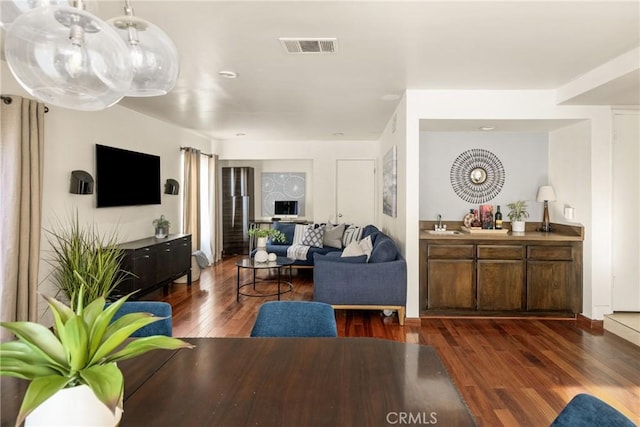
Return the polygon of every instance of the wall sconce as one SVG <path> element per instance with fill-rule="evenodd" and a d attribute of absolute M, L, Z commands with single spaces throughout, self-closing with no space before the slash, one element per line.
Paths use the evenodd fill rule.
<path fill-rule="evenodd" d="M 556 201 L 556 196 L 553 187 L 549 185 L 539 187 L 537 195 L 537 202 L 544 202 L 543 219 L 542 225 L 539 231 L 546 232 L 551 232 L 552 230 L 550 224 L 549 212 L 548 207 L 548 201 Z"/>
<path fill-rule="evenodd" d="M 178 195 L 179 193 L 179 183 L 174 179 L 167 179 L 165 183 L 164 195 L 165 194 L 174 195 Z"/>
<path fill-rule="evenodd" d="M 70 187 L 70 194 L 93 194 L 93 187 L 94 181 L 92 177 L 88 172 L 80 170 L 75 170 L 71 172 Z"/>

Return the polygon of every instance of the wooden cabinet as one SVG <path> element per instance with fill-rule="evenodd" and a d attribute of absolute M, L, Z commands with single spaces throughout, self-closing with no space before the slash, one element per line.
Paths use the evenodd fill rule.
<path fill-rule="evenodd" d="M 191 235 L 171 235 L 166 238 L 160 239 L 153 237 L 124 243 L 119 245 L 124 251 L 124 255 L 122 263 L 122 269 L 131 273 L 129 277 L 119 285 L 116 294 L 122 295 L 135 291 L 139 291 L 133 296 L 136 298 L 145 293 L 160 286 L 165 285 L 177 278 L 185 275 L 189 276 L 187 282 L 191 286 Z"/>
<path fill-rule="evenodd" d="M 431 237 L 420 239 L 420 286 L 421 308 L 422 313 L 491 315 L 510 314 L 515 315 L 576 314 L 582 311 L 582 238 L 568 238 L 540 233 L 526 233 L 529 235 L 486 238 L 475 238 L 471 236 L 441 237 Z"/>

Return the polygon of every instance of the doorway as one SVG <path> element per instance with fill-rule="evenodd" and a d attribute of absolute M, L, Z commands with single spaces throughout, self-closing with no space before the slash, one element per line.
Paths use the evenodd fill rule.
<path fill-rule="evenodd" d="M 363 226 L 370 224 L 375 224 L 376 190 L 376 161 L 373 159 L 338 159 L 336 169 L 336 213 L 337 223 L 345 223 Z"/>

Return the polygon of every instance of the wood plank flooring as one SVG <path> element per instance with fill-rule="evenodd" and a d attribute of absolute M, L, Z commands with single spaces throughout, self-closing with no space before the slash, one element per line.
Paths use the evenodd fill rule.
<path fill-rule="evenodd" d="M 597 334 L 578 328 L 574 320 L 452 319 L 421 319 L 421 325 L 400 326 L 396 316 L 386 317 L 379 311 L 336 311 L 339 336 L 349 337 L 373 337 L 433 346 L 439 355 L 480 426 L 547 426 L 576 393 L 590 393 L 609 403 L 640 425 L 640 348 L 609 332 Z M 260 304 L 276 297 L 262 298 L 241 297 L 240 302 L 236 303 L 236 258 L 229 258 L 214 266 L 203 270 L 199 280 L 189 288 L 184 284 L 172 284 L 166 292 L 158 290 L 141 299 L 158 299 L 170 302 L 173 308 L 174 337 L 248 337 Z M 313 300 L 312 270 L 294 270 L 294 291 L 282 297 L 286 300 Z M 271 284 L 257 289 L 267 293 L 272 292 Z"/>

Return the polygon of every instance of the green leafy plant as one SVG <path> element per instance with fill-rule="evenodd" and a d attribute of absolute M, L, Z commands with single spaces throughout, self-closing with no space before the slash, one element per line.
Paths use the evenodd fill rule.
<path fill-rule="evenodd" d="M 527 206 L 526 201 L 519 200 L 512 203 L 507 204 L 507 206 L 510 210 L 508 216 L 511 222 L 518 221 L 523 221 L 530 216 L 527 210 Z"/>
<path fill-rule="evenodd" d="M 169 229 L 170 223 L 164 216 L 165 215 L 161 215 L 160 218 L 154 219 L 152 223 L 152 225 L 156 228 L 161 228 L 167 230 Z"/>
<path fill-rule="evenodd" d="M 99 297 L 105 298 L 130 274 L 120 269 L 121 261 L 125 252 L 117 246 L 117 237 L 115 232 L 101 236 L 94 225 L 86 226 L 80 225 L 77 211 L 67 224 L 59 223 L 51 230 L 44 230 L 47 234 L 47 239 L 52 248 L 52 255 L 47 261 L 52 267 L 52 281 L 63 294 L 69 299 L 71 309 L 75 309 L 80 302 L 85 306 Z M 80 286 L 83 286 L 82 301 L 79 302 Z M 83 278 L 83 283 L 77 280 L 76 273 Z"/>
<path fill-rule="evenodd" d="M 286 237 L 283 233 L 276 229 L 266 228 L 253 228 L 248 231 L 249 236 L 254 236 L 257 238 L 262 238 L 271 237 L 272 241 L 283 243 L 286 241 Z"/>
<path fill-rule="evenodd" d="M 0 343 L 0 375 L 17 377 L 31 381 L 27 389 L 15 425 L 20 425 L 26 416 L 61 389 L 86 384 L 103 403 L 114 413 L 116 407 L 122 408 L 124 381 L 122 373 L 115 362 L 133 358 L 154 349 L 168 349 L 193 348 L 191 344 L 178 339 L 164 336 L 152 336 L 126 341 L 134 331 L 163 318 L 146 313 L 129 313 L 111 323 L 112 318 L 129 296 L 124 297 L 105 308 L 105 298 L 99 297 L 86 306 L 82 303 L 83 299 L 81 294 L 75 310 L 50 297 L 45 297 L 54 316 L 53 332 L 43 325 L 32 322 L 1 322 L 0 326 L 7 328 L 16 335 L 18 340 Z M 76 272 L 77 281 L 84 282 L 83 278 Z"/>

